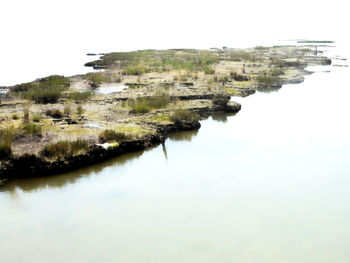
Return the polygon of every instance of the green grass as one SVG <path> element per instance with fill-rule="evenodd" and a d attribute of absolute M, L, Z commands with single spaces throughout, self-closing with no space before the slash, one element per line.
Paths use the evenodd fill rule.
<path fill-rule="evenodd" d="M 40 79 L 36 81 L 17 85 L 12 89 L 13 92 L 19 94 L 23 98 L 35 101 L 37 103 L 55 103 L 62 95 L 62 93 L 68 89 L 70 85 L 70 79 L 62 76 L 54 75 L 44 78 Z"/>
<path fill-rule="evenodd" d="M 152 120 L 158 122 L 168 122 L 170 121 L 170 117 L 169 116 L 164 114 L 159 114 L 161 115 L 156 115 L 152 117 Z"/>
<path fill-rule="evenodd" d="M 108 129 L 106 130 L 105 130 L 99 134 L 99 142 L 102 143 L 115 141 L 117 142 L 121 142 L 129 138 L 128 137 L 125 133 L 121 132 L 119 132 L 112 130 Z"/>
<path fill-rule="evenodd" d="M 127 69 L 123 70 L 123 74 L 126 75 L 141 75 L 146 73 L 151 72 L 151 69 L 147 67 L 143 67 L 139 66 L 141 67 L 133 67 L 125 68 Z"/>
<path fill-rule="evenodd" d="M 335 41 L 327 40 L 298 40 L 297 43 L 321 43 L 319 44 L 325 43 L 323 44 L 330 43 L 335 43 Z"/>
<path fill-rule="evenodd" d="M 0 129 L 0 160 L 2 160 L 6 159 L 11 156 L 12 152 L 11 145 L 12 147 L 12 141 L 16 134 L 16 130 L 12 127 L 4 129 Z"/>
<path fill-rule="evenodd" d="M 260 84 L 269 85 L 278 84 L 280 81 L 281 80 L 277 77 L 273 76 L 269 76 L 261 75 L 262 76 L 258 76 L 254 79 Z"/>
<path fill-rule="evenodd" d="M 92 94 L 92 92 L 88 91 L 84 92 L 73 92 L 68 94 L 67 98 L 73 100 L 77 103 L 79 103 L 87 100 Z"/>
<path fill-rule="evenodd" d="M 67 157 L 72 156 L 79 153 L 86 152 L 89 150 L 88 142 L 84 140 L 70 141 L 63 140 L 65 141 L 58 141 L 57 143 L 53 143 L 45 146 L 41 152 L 42 156 L 51 158 L 54 157 Z"/>
<path fill-rule="evenodd" d="M 41 118 L 39 115 L 35 115 L 35 117 L 34 115 L 32 119 L 33 121 L 34 122 L 40 122 Z"/>
<path fill-rule="evenodd" d="M 160 96 L 145 97 L 139 98 L 135 100 L 129 101 L 128 104 L 131 108 L 132 113 L 146 113 L 152 110 L 153 109 L 157 109 L 166 107 L 170 102 L 170 99 L 168 95 L 158 95 Z"/>
<path fill-rule="evenodd" d="M 79 115 L 82 115 L 84 111 L 83 107 L 80 105 L 78 105 L 76 109 L 76 113 Z"/>
<path fill-rule="evenodd" d="M 90 72 L 92 73 L 87 73 L 86 76 L 87 80 L 95 84 L 100 84 L 104 82 L 109 82 L 110 80 L 110 78 L 106 76 L 103 72 Z"/>
<path fill-rule="evenodd" d="M 258 57 L 257 57 L 253 54 L 249 52 L 238 50 L 233 50 L 228 52 L 228 57 L 230 60 L 239 62 L 244 61 L 249 61 L 253 62 L 258 61 Z"/>
<path fill-rule="evenodd" d="M 36 135 L 41 134 L 41 130 L 42 130 L 40 125 L 33 123 L 27 123 L 22 125 L 24 126 L 22 127 L 24 132 L 31 135 Z"/>
<path fill-rule="evenodd" d="M 177 122 L 192 121 L 198 120 L 198 118 L 197 114 L 195 114 L 187 110 L 181 109 L 176 111 L 170 116 L 170 120 L 173 122 Z"/>
<path fill-rule="evenodd" d="M 171 49 L 173 50 L 142 50 L 130 52 L 117 52 L 105 54 L 99 60 L 87 63 L 86 66 L 100 67 L 102 68 L 118 66 L 125 68 L 122 74 L 131 75 L 141 75 L 148 72 L 161 72 L 173 70 L 188 70 L 192 72 L 204 71 L 207 74 L 212 74 L 213 70 L 209 66 L 220 61 L 215 52 L 204 50 L 183 49 L 177 50 Z"/>

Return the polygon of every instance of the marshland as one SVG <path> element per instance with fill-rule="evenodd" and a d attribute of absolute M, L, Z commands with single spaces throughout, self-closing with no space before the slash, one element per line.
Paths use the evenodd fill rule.
<path fill-rule="evenodd" d="M 308 66 L 331 64 L 331 59 L 322 55 L 323 51 L 312 45 L 297 45 L 291 46 L 256 47 L 247 49 L 215 48 L 207 50 L 183 49 L 157 50 L 143 50 L 128 52 L 113 52 L 90 57 L 97 58 L 84 66 L 93 67 L 95 71 L 82 75 L 64 76 L 54 75 L 7 87 L 8 92 L 1 97 L 0 113 L 1 129 L 0 157 L 1 161 L 0 175 L 3 181 L 14 178 L 40 176 L 64 172 L 128 152 L 143 149 L 158 143 L 163 143 L 169 133 L 184 130 L 199 129 L 200 121 L 215 113 L 236 113 L 242 108 L 240 104 L 229 100 L 232 96 L 245 97 L 260 91 L 278 90 L 284 84 L 302 82 L 305 74 L 311 74 L 304 69 Z"/>

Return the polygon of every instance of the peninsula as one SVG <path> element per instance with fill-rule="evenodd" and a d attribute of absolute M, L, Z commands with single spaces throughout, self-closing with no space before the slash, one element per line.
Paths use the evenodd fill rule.
<path fill-rule="evenodd" d="M 216 112 L 236 113 L 241 109 L 241 105 L 230 100 L 231 96 L 247 96 L 259 91 L 269 91 L 278 89 L 284 84 L 303 82 L 303 75 L 310 74 L 305 68 L 311 65 L 330 65 L 332 60 L 324 56 L 312 46 L 306 44 L 298 46 L 257 47 L 248 49 L 214 48 L 207 50 L 183 49 L 157 50 L 142 50 L 130 52 L 116 52 L 104 54 L 87 54 L 96 60 L 85 65 L 94 68 L 95 72 L 69 77 L 54 75 L 26 83 L 0 88 L 5 91 L 0 95 L 0 183 L 16 178 L 43 176 L 60 173 L 92 164 L 128 152 L 144 149 L 152 145 L 164 142 L 168 133 L 200 128 L 199 120 L 206 118 Z"/>

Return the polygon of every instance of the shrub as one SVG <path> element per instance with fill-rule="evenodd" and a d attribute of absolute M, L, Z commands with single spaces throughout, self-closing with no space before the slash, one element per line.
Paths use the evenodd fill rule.
<path fill-rule="evenodd" d="M 51 117 L 59 119 L 63 117 L 63 113 L 60 110 L 56 109 L 49 109 L 46 111 L 46 115 L 48 116 L 52 116 Z"/>
<path fill-rule="evenodd" d="M 40 125 L 32 123 L 28 123 L 23 125 L 23 129 L 27 134 L 34 135 L 41 134 L 41 129 Z"/>
<path fill-rule="evenodd" d="M 87 66 L 92 66 L 95 68 L 105 68 L 112 67 L 117 64 L 125 68 L 122 74 L 133 75 L 140 75 L 152 71 L 163 72 L 171 70 L 187 70 L 193 72 L 203 71 L 210 65 L 219 61 L 219 57 L 214 52 L 203 50 L 199 51 L 191 49 L 174 49 L 170 50 L 142 50 L 130 52 L 116 52 L 103 55 L 99 60 L 84 64 Z"/>
<path fill-rule="evenodd" d="M 41 155 L 47 157 L 66 157 L 71 156 L 78 153 L 82 151 L 87 151 L 89 147 L 87 141 L 81 140 L 73 141 L 69 141 L 63 140 L 65 141 L 58 141 L 57 143 L 53 143 L 45 146 L 41 152 Z"/>
<path fill-rule="evenodd" d="M 94 87 L 98 87 L 101 83 L 105 82 L 109 82 L 109 78 L 102 72 L 93 72 L 91 73 L 87 73 L 86 76 L 89 82 L 90 82 L 90 86 Z"/>
<path fill-rule="evenodd" d="M 227 106 L 228 101 L 229 103 L 230 98 L 226 97 L 216 97 L 212 99 L 212 104 L 224 107 Z"/>
<path fill-rule="evenodd" d="M 12 114 L 12 119 L 14 120 L 18 120 L 19 118 L 18 114 L 14 113 L 16 114 Z"/>
<path fill-rule="evenodd" d="M 241 74 L 239 74 L 236 72 L 230 72 L 230 74 L 231 78 L 232 78 L 236 81 L 247 81 L 250 79 L 246 76 Z"/>
<path fill-rule="evenodd" d="M 63 91 L 68 90 L 70 83 L 70 79 L 62 76 L 53 75 L 55 76 L 51 76 L 44 78 L 40 79 L 34 82 L 21 84 L 14 87 L 13 90 L 15 92 L 19 92 L 23 98 L 32 100 L 38 103 L 55 103 L 61 95 Z"/>
<path fill-rule="evenodd" d="M 69 116 L 69 115 L 71 111 L 71 107 L 70 103 L 66 102 L 64 105 L 64 114 L 68 116 Z"/>
<path fill-rule="evenodd" d="M 273 68 L 272 70 L 271 68 L 270 74 L 271 76 L 276 77 L 284 74 L 283 70 L 280 68 Z"/>
<path fill-rule="evenodd" d="M 256 61 L 257 59 L 254 54 L 253 54 L 249 52 L 237 50 L 234 50 L 229 52 L 229 56 L 230 60 L 241 62 L 239 61 Z"/>
<path fill-rule="evenodd" d="M 29 122 L 29 108 L 27 107 L 26 106 L 23 110 L 23 116 L 24 122 Z"/>
<path fill-rule="evenodd" d="M 146 113 L 153 109 L 163 108 L 167 106 L 170 102 L 170 99 L 168 95 L 159 95 L 161 96 L 156 96 L 139 98 L 130 102 L 129 101 L 129 106 L 131 106 L 133 114 L 134 113 Z"/>
<path fill-rule="evenodd" d="M 128 138 L 125 133 L 119 132 L 117 132 L 113 130 L 108 129 L 106 130 L 105 130 L 99 134 L 99 142 L 102 143 L 113 141 L 115 141 L 120 142 L 125 140 L 128 139 Z"/>
<path fill-rule="evenodd" d="M 88 91 L 84 92 L 74 92 L 69 94 L 68 97 L 68 98 L 73 100 L 77 103 L 79 103 L 79 102 L 87 100 L 92 94 L 92 92 Z"/>
<path fill-rule="evenodd" d="M 89 147 L 88 146 L 88 142 L 83 140 L 76 140 L 78 141 L 71 142 L 70 145 L 72 154 L 74 154 L 78 153 L 78 152 L 83 150 L 87 151 Z"/>
<path fill-rule="evenodd" d="M 186 76 L 185 75 L 181 75 L 180 80 L 181 81 L 186 82 L 188 80 Z"/>
<path fill-rule="evenodd" d="M 84 111 L 83 107 L 80 105 L 78 105 L 76 111 L 76 112 L 78 115 L 82 115 Z"/>
<path fill-rule="evenodd" d="M 150 69 L 146 67 L 132 67 L 125 69 L 123 72 L 124 75 L 137 75 L 139 76 L 146 73 L 150 72 Z"/>
<path fill-rule="evenodd" d="M 215 81 L 213 82 L 221 82 L 225 83 L 229 81 L 229 80 L 228 76 L 214 76 L 213 80 Z"/>
<path fill-rule="evenodd" d="M 191 121 L 198 120 L 198 116 L 196 114 L 192 113 L 187 110 L 184 110 L 183 109 L 175 111 L 171 117 L 170 115 L 170 119 L 172 122 L 176 122 Z"/>
<path fill-rule="evenodd" d="M 265 76 L 261 75 L 256 77 L 256 81 L 260 84 L 269 85 L 271 85 L 279 83 L 279 79 L 278 77 L 270 76 Z"/>
<path fill-rule="evenodd" d="M 33 115 L 33 122 L 40 122 L 41 118 L 39 115 L 35 115 L 34 117 Z"/>
<path fill-rule="evenodd" d="M 9 128 L 0 130 L 0 160 L 2 160 L 8 158 L 12 153 L 11 147 L 12 143 L 12 140 L 15 134 L 15 131 L 13 127 L 11 127 Z"/>
<path fill-rule="evenodd" d="M 214 74 L 215 73 L 215 69 L 214 71 L 213 69 L 209 67 L 205 67 L 204 69 L 204 73 L 207 74 Z"/>
<path fill-rule="evenodd" d="M 58 98 L 60 97 L 63 90 L 60 88 L 56 87 L 52 87 L 47 89 L 42 89 L 38 88 L 33 90 L 32 92 L 28 92 L 24 94 L 24 96 L 26 99 L 30 99 L 36 102 L 37 103 L 41 103 L 45 104 L 49 103 L 53 103 L 57 102 Z"/>

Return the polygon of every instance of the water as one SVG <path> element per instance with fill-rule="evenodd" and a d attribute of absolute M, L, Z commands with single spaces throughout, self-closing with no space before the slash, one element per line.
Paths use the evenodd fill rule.
<path fill-rule="evenodd" d="M 171 136 L 163 146 L 159 145 L 145 151 L 125 155 L 104 163 L 59 176 L 14 181 L 0 189 L 0 248 L 1 262 L 121 262 L 125 263 L 144 262 L 230 262 L 249 263 L 258 261 L 263 263 L 280 262 L 332 262 L 343 263 L 350 261 L 350 196 L 348 188 L 350 181 L 350 125 L 348 121 L 350 110 L 349 98 L 350 92 L 346 81 L 349 74 L 349 68 L 327 66 L 315 69 L 317 73 L 307 76 L 304 83 L 296 85 L 285 85 L 277 92 L 259 93 L 246 98 L 233 98 L 242 103 L 242 110 L 235 116 L 217 115 L 202 122 L 202 128 L 198 131 L 177 133 Z"/>
<path fill-rule="evenodd" d="M 122 84 L 104 84 L 102 85 L 93 91 L 97 94 L 109 94 L 117 92 L 120 92 L 127 88 L 127 86 Z"/>

